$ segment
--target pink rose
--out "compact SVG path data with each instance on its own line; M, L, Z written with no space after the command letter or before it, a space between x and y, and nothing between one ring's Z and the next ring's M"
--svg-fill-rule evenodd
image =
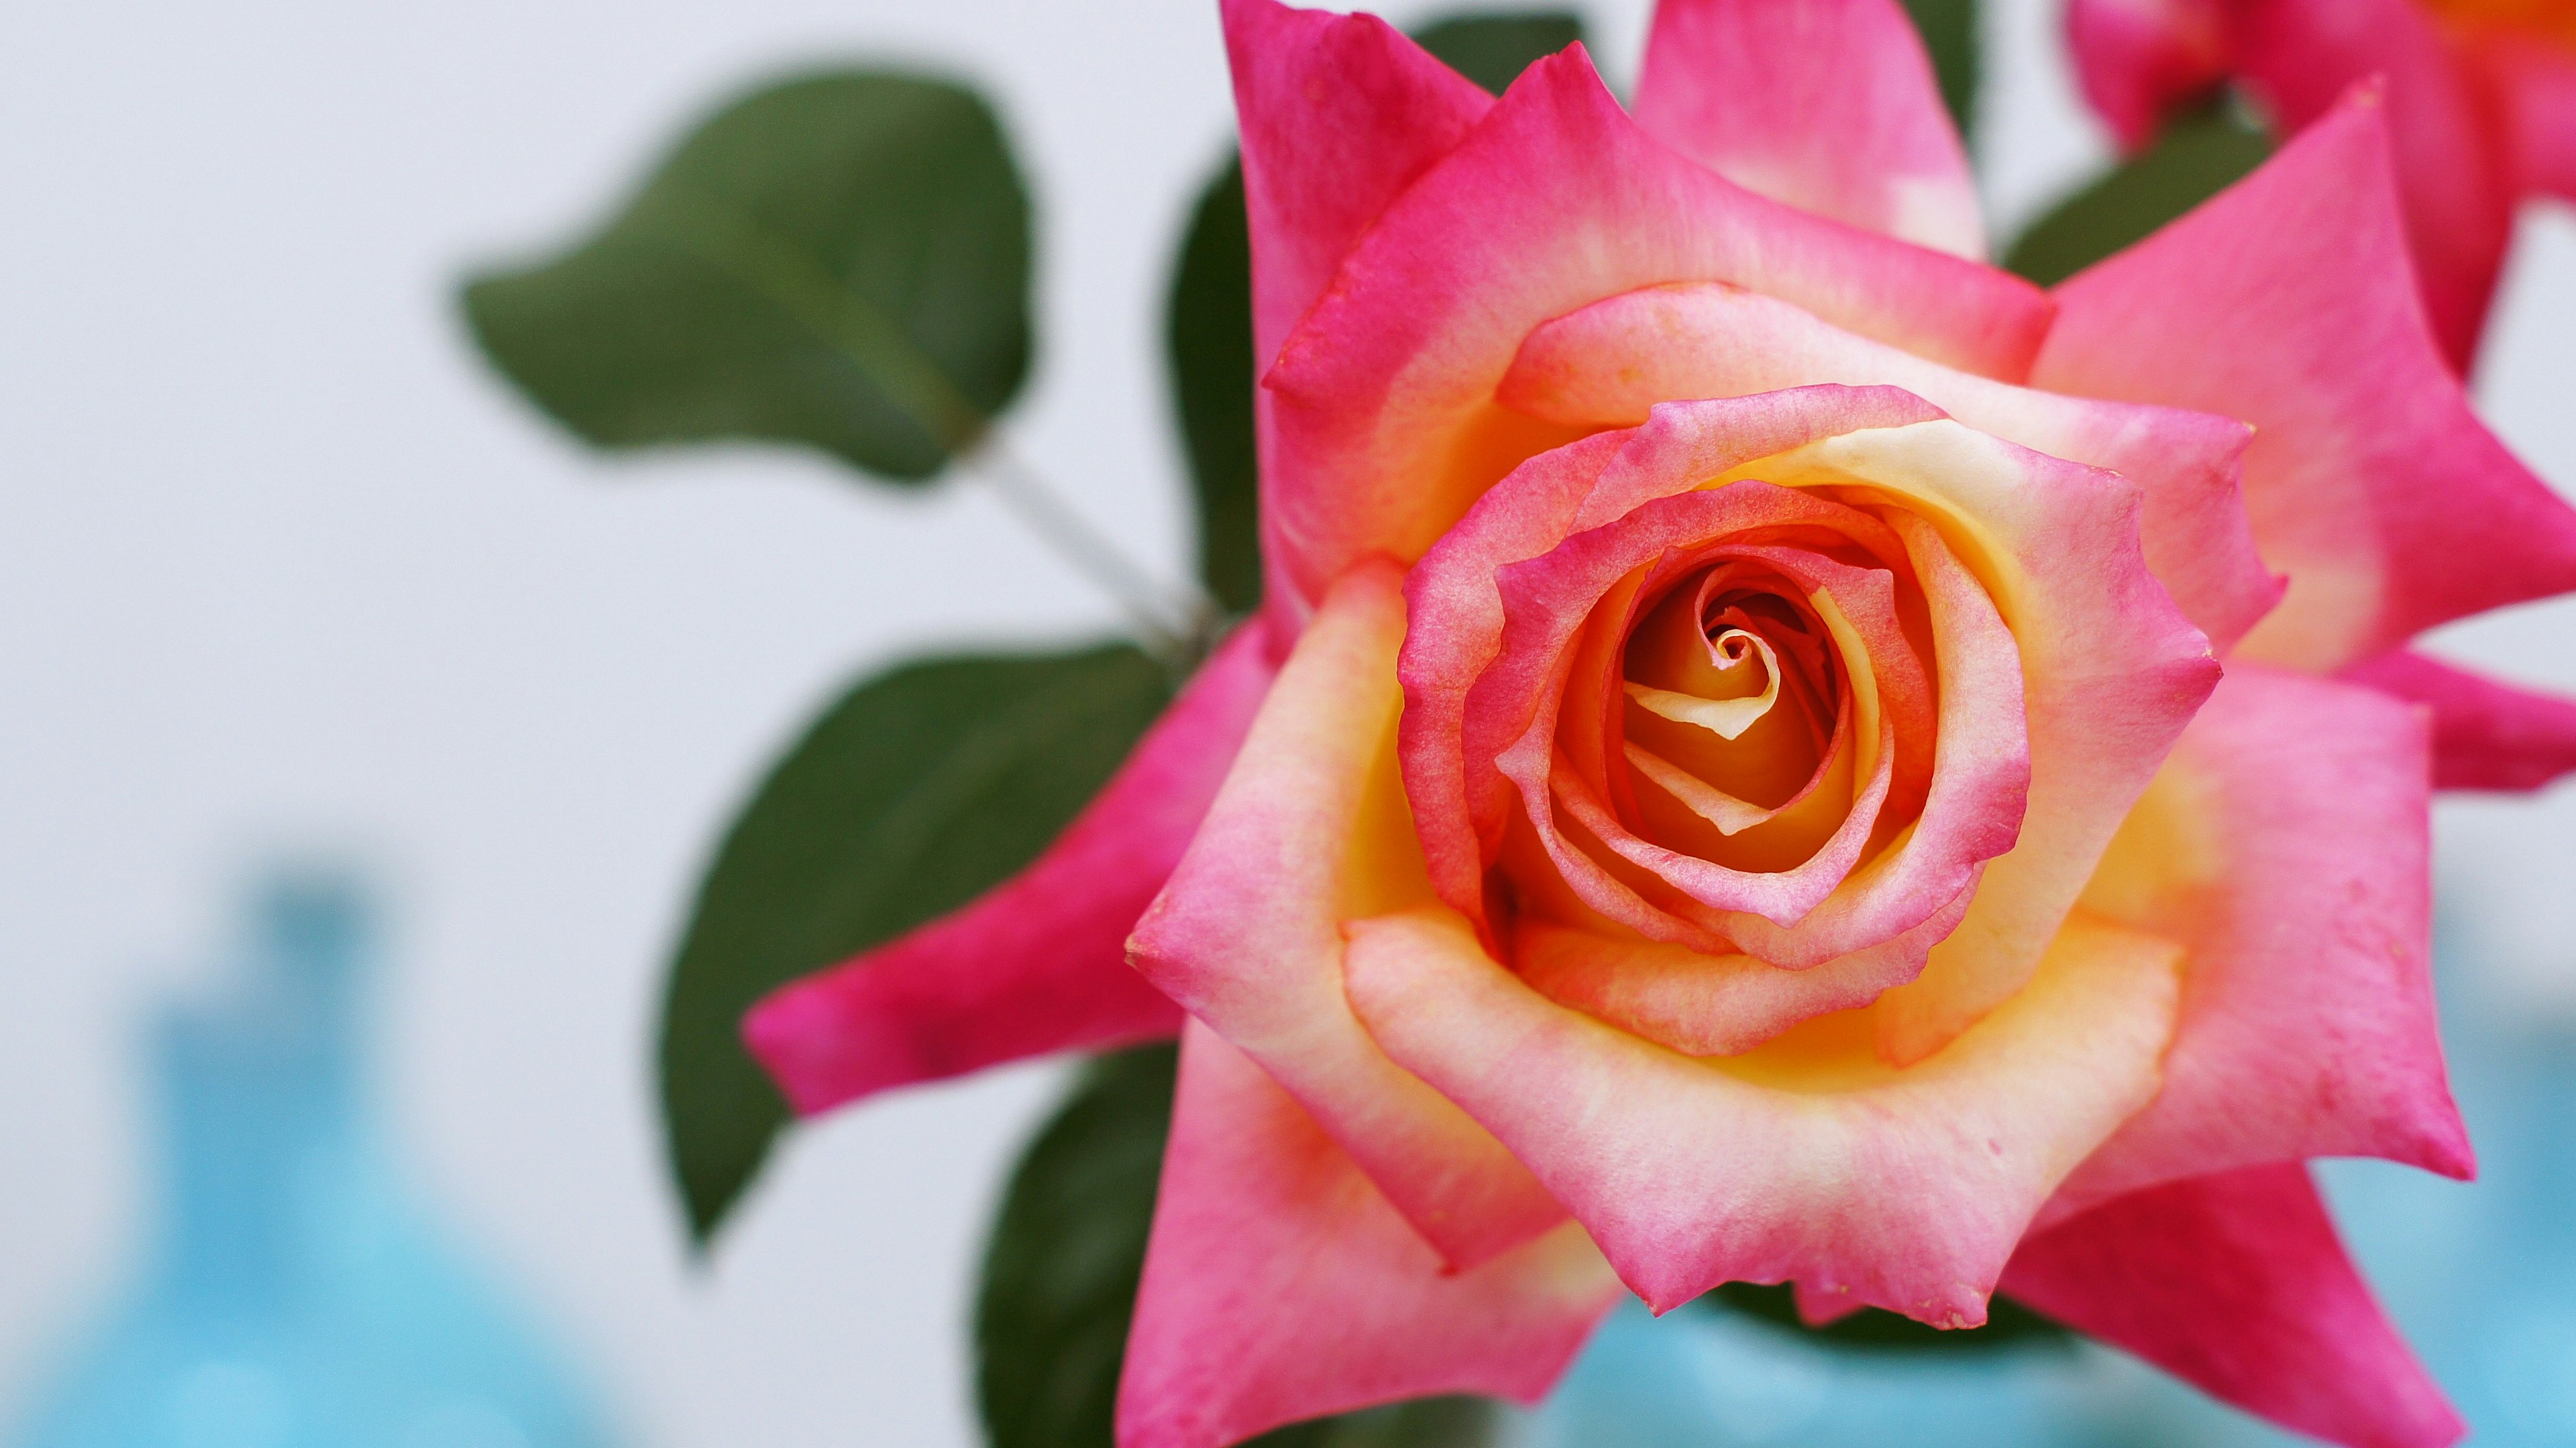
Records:
M2415 300L2375 101L2346 103L2236 190L2051 294L1983 265L1975 194L1919 44L1894 0L1666 0L1631 117L1576 48L1538 64L1498 103L1376 20L1226 0L1254 242L1269 605L1227 643L1086 816L1033 869L979 904L764 1001L745 1032L801 1111L1043 1050L1137 1039L1186 1025L1179 1099L1120 1404L1127 1448L1219 1448L1282 1422L1435 1391L1542 1394L1624 1286L1664 1310L1729 1280L1791 1281L1813 1317L1875 1304L1943 1327L1976 1324L2002 1289L2276 1421L2352 1445L2441 1445L2460 1425L2349 1266L2302 1162L2369 1154L2466 1176L2470 1153L2445 1083L2427 974L2427 765L2470 783L2535 783L2576 762L2576 711L2391 650L2433 623L2576 586L2576 518L2472 417ZM2332 673L2353 667L2437 704L2425 712Z
M2377 75L2386 81L2399 191L2432 325L2454 365L2465 372L2472 358L2521 199L2534 193L2576 198L2576 8L2562 0L2069 0L2069 28L2084 90L2127 147L2145 146L2170 110L2199 98L2227 77L2241 77L2281 124L2296 131L2331 113L2350 85Z

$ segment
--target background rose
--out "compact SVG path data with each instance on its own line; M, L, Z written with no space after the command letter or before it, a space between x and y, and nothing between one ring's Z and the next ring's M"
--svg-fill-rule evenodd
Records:
M2576 12L2557 0L2069 0L2068 25L2085 94L2129 149L2146 146L2166 119L2231 77L2241 78L2284 128L2297 131L2329 113L2348 86L2376 75L2387 84L2400 192L2430 318L2448 356L2464 372L2472 361L2521 199L2532 194L2576 197Z
M1467 1386L1526 1396L1551 1377L1610 1287L1571 1209L1623 1276L1660 1305L1729 1276L1795 1276L1830 1311L1837 1295L1970 1322L2035 1214L2008 1283L2056 1313L2285 1420L2347 1441L2438 1441L2454 1430L2353 1277L2302 1174L2287 1163L2332 1150L2463 1169L2423 989L2421 730L2401 708L2349 687L2238 666L2093 874L2229 644L2271 601L2246 539L2290 577L2284 601L2237 650L2316 671L2372 657L2422 626L2566 584L2575 553L2565 512L2470 417L2413 302L2380 151L2376 111L2349 108L2274 168L2053 298L1967 263L1759 199L1958 246L1974 213L1930 80L1897 12L1882 4L1802 8L1795 46L1765 32L1787 12L1723 4L1667 6L1641 90L1639 117L1692 157L1664 149L1609 100L1579 52L1541 66L1498 107L1380 25L1252 3L1230 6L1257 265L1270 599L1093 810L1033 873L985 905L781 996L749 1028L802 1108L1051 1045L1168 1029L1169 1010L1068 948L1152 891L1261 698L1233 772L1160 903L1137 934L1140 964L1214 1031L1192 1026L1162 1204L1131 1347L1124 1432L1134 1442L1227 1442L1271 1423L1385 1397ZM1568 1012L1486 962L1477 931L1528 969L1518 920L1483 905L1488 865L1520 901L1599 856L1508 857L1515 713L1475 691L1504 664L1538 670L1567 651L1512 652L1514 578L1523 630L1574 629L1601 601L1545 598L1551 550L1648 542L1664 515L1816 484L1807 445L1845 449L1826 487L1952 495L1930 510L1991 540L1975 575L1927 513L1870 517L1931 627L1929 685L1889 693L1882 770L1861 768L1856 667L1923 668L1927 648L1894 631L1839 649L1855 774L1923 789L1910 890L1829 867L1822 899L1632 912L1626 928L1705 955L1722 942L1746 957L1710 960L1711 978L1794 977L1802 992L1853 958L1920 978L1873 1006L1865 1037L1725 1071L1602 1025L1657 957L1563 902L1545 925L1621 943ZM2010 748L1972 760L1965 796L1980 803L1934 817L1943 743L1979 737L1965 711L2018 703L2031 795ZM1669 537L1679 547L1768 548L1781 576L1855 565L1704 517ZM1886 410L1745 446L1746 408ZM1551 712L1518 777L1523 805L1581 779L1536 753L1562 741ZM1615 454L1648 492L1577 535ZM1694 1014L1752 1039L1827 1002ZM2244 459L2245 513L2233 501L2243 427L2147 404L2219 403L2262 429ZM1425 722L1459 690L1459 798L1440 798L1445 731ZM1693 420L1737 451L1701 472L1672 447ZM2014 647L1976 646L1967 619L1981 598ZM2225 1285L2177 1271L2137 1275L2160 1242ZM1496 591L1491 655L1478 659L1479 576ZM1417 571L1410 633L1388 558ZM1870 108L1818 107L1855 73ZM1744 464L1752 492L1689 490ZM1777 391L1820 383L1891 384L1903 393ZM1807 923L1871 916L1829 945Z

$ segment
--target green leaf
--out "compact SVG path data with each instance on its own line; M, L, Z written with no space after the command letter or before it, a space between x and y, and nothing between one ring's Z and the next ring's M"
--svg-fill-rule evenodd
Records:
M1989 1351L2002 1348L2035 1346L2064 1347L2073 1341L2067 1329L2009 1298L1994 1296L1989 1303L1989 1323L1974 1329L1940 1330L1878 1308L1865 1308L1821 1328L1806 1327L1796 1312L1793 1289L1785 1283L1772 1286L1731 1281L1695 1301L1704 1310L1729 1311L1770 1323L1781 1330L1837 1347L1884 1351Z
M1010 1177L987 1249L977 1308L978 1400L991 1448L1112 1448L1117 1383L1145 1254L1174 1095L1177 1051L1167 1044L1097 1057L1086 1067L1051 1120L1041 1128ZM1252 1440L1258 1448L1485 1448L1500 1417L1489 1403L1443 1397L1293 1425Z
M485 274L465 287L464 314L490 361L556 420L602 448L747 437L812 445L890 481L926 480L977 439L1019 390L1030 361L1030 219L1026 192L993 112L973 91L946 81L888 71L820 73L774 85L731 104L687 136L619 213L576 248L542 264Z
M1133 646L1120 644L1054 654L955 657L908 664L860 683L823 714L773 768L732 825L705 877L667 984L659 1046L667 1146L696 1240L704 1244L751 1180L788 1115L783 1099L740 1044L737 1022L751 1002L783 982L843 959L964 903L1029 862L1094 795L1170 697L1169 675Z
M1209 591L1230 611L1246 612L1258 603L1261 583L1257 533L1257 468L1253 400L1256 381L1250 306L1249 248L1240 158L1231 154L1199 194L1177 255L1166 306L1165 339L1173 402L1189 459L1200 526L1200 574ZM1490 90L1504 90L1527 64L1581 39L1580 21L1567 13L1457 17L1436 22L1415 35L1433 54Z
M1174 1096L1176 1048L1165 1044L1099 1057L1088 1066L1055 1116L1043 1127L1012 1173L987 1249L976 1315L979 1407L994 1448L1110 1448L1119 1373L1144 1256Z
M2052 285L2141 240L2253 171L2273 152L2273 141L2234 105L2222 99L2171 123L2150 149L2076 192L2030 226L2010 248L2003 262L2006 268L2042 285Z
M1975 106L1981 78L1981 41L1977 0L1903 0L1929 52L1945 104L1963 140L1973 141L1975 134Z
M1523 14L1493 15L1470 14L1444 18L1413 30L1413 38L1434 56L1497 96L1530 64L1584 38L1580 18L1565 12L1535 12Z
M1200 577L1212 595L1230 612L1247 612L1259 602L1262 581L1257 528L1257 463L1253 406L1254 352L1250 305L1249 252L1243 176L1239 157L1231 157L1198 197L1177 261L1166 310L1166 345L1173 399L1187 449L1199 518Z

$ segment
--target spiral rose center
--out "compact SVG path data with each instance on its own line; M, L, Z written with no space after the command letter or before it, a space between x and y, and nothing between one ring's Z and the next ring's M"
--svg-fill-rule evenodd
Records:
M1842 688L1825 627L1788 581L1754 564L1721 562L1681 581L1643 612L1621 653L1620 753L1628 787L1613 790L1622 814L1643 839L1732 868L1768 871L1790 868L1814 853L1839 823L1850 798L1850 755Z

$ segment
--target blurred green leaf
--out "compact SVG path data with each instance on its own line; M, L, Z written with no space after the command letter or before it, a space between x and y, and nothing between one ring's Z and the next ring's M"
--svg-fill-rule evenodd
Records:
M1765 1321L1787 1332L1838 1347L1882 1351L1976 1351L2025 1346L2063 1347L2073 1340L2067 1329L2012 1300L1998 1295L1990 1299L1988 1324L1974 1329L1940 1330L1878 1308L1864 1308L1821 1328L1808 1327L1798 1318L1791 1286L1731 1282L1696 1300L1703 1310L1729 1311Z
M1413 30L1413 38L1440 60L1497 96L1530 64L1583 39L1583 28L1579 17L1566 12L1533 12L1498 15L1466 14L1442 18Z
M1257 532L1257 466L1253 398L1256 381L1250 308L1249 247L1240 159L1231 155L1201 191L1177 255L1166 307L1165 342L1174 405L1188 455L1200 525L1200 573L1210 592L1230 611L1246 612L1259 602L1261 580ZM1415 38L1440 59L1492 91L1504 90L1526 65L1582 38L1581 23L1569 13L1451 17L1418 31Z
M1189 458L1199 519L1200 575L1209 592L1230 612L1246 612L1259 603L1261 580L1257 519L1257 461L1253 407L1254 360L1244 186L1240 159L1232 156L1196 201L1176 265L1166 310L1166 344L1173 398Z
M534 266L485 274L464 289L465 317L492 363L556 420L602 448L745 437L812 444L888 481L920 482L974 442L1020 388L1030 361L1030 218L1025 190L993 111L969 88L916 75L879 71L818 74L767 87L723 109L684 139L621 212L576 249Z
M1039 1131L1012 1174L988 1245L976 1315L979 1402L991 1448L1112 1448L1116 1389L1149 1232L1174 1095L1177 1051L1166 1044L1101 1056L1086 1067L1051 1120ZM1485 1448L1500 1417L1489 1403L1443 1397L1293 1425L1252 1440L1258 1448Z
M660 1040L661 1089L668 1148L695 1238L704 1244L751 1180L789 1114L781 1097L740 1043L737 1023L751 1002L785 981L835 962L961 905L1030 861L1102 786L1170 696L1169 674L1132 645L1116 644L1057 654L955 657L907 664L860 683L823 714L772 769L730 828L705 877L667 984Z
M1497 1405L1488 1400L1465 1397L1444 1397L1413 1401L1285 1427L1251 1441L1255 1448L1484 1448L1499 1441L1502 1417Z
M2005 255L2004 267L2044 286L2051 286L2141 240L2253 171L2273 152L2272 140L2234 105L2222 99L2171 122L2152 147L2069 197L2027 228Z
M1905 7L1924 41L1932 59L1943 100L1963 140L1973 141L1975 130L1975 106L1981 78L1981 41L1977 0L1904 0Z

